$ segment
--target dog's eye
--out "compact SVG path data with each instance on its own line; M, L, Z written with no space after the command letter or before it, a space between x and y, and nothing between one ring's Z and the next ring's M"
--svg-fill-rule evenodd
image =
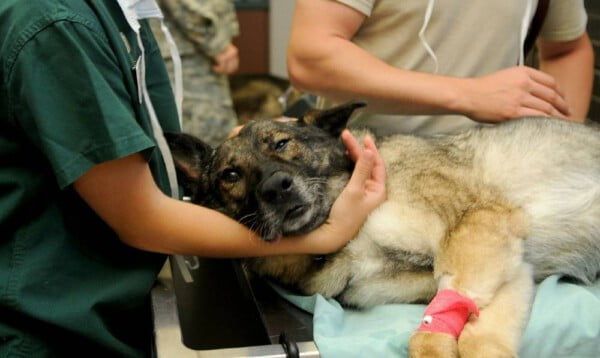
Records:
M284 150L286 146L289 141L289 139L283 139L274 143L273 148L274 150L279 152L280 151Z
M240 180L240 175L236 170L232 169L225 169L221 174L221 180L231 183L238 182L236 181Z

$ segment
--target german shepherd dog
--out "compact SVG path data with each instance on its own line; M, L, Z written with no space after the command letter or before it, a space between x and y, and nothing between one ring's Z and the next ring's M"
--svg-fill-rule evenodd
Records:
M378 139L378 148L384 160L387 173L387 201L372 212L356 237L341 250L318 260L308 255L293 255L248 259L247 266L255 272L294 286L304 293L334 297L347 306L363 307L386 303L428 302L440 290L451 289L471 299L481 311L479 317L471 316L457 339L449 334L418 331L410 338L409 351L411 357L516 357L522 332L529 316L535 281L553 274L564 275L584 284L594 281L600 271L600 132L597 128L555 119L530 118L488 127L478 127L459 134L425 138L407 135L395 135ZM187 135L168 135L183 186L193 202L219 210L255 230L267 241L284 236L309 232L324 222L335 199L349 179L353 166L339 137L351 113L363 104L351 103L323 111L312 111L296 122L258 121L246 125L239 134L214 149Z

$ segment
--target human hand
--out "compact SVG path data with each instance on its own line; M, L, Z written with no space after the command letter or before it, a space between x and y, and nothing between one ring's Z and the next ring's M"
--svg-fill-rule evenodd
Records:
M363 140L364 150L349 131L345 130L342 134L342 139L347 149L349 157L356 161L355 168L348 183L333 205L327 222L316 230L322 230L323 236L312 244L311 252L319 254L334 252L342 248L349 241L354 238L368 215L386 199L386 179L384 163L372 138L367 135Z
M217 54L213 58L214 63L213 70L218 73L225 74L231 74L238 70L239 64L239 56L237 47L233 44L229 44L224 50Z
M526 116L549 116L565 118L571 113L564 96L553 77L541 71L526 66L517 66L488 75L480 78L468 79L463 83L467 85L463 88L465 108L464 113L471 118L477 121L494 123Z
M347 150L347 155L357 163L350 180L332 208L332 214L337 203L341 205L352 203L350 201L355 200L360 201L355 203L363 209L364 221L370 212L386 200L386 173L383 161L372 137L368 135L364 137L363 142L364 148L360 146L358 142L349 130L344 130L341 135L342 140ZM348 218L348 213L342 213L344 218ZM351 208L355 209L353 204Z

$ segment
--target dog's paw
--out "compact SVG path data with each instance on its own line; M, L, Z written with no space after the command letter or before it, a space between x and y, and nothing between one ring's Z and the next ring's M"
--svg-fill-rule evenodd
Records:
M461 358L479 358L483 357L490 358L516 358L517 354L515 351L491 335L480 335L466 334L463 332L458 341L458 350Z
M448 334L417 331L412 336L409 343L409 358L458 358L457 342L455 338Z

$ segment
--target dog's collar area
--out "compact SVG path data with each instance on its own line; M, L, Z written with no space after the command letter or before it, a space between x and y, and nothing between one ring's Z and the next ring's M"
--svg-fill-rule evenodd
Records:
M457 291L446 289L437 293L435 297L427 307L425 311L423 320L417 331L423 331L437 333L444 333L449 334L456 338L458 338L471 314L479 317L479 311L474 301L467 297L460 295Z

